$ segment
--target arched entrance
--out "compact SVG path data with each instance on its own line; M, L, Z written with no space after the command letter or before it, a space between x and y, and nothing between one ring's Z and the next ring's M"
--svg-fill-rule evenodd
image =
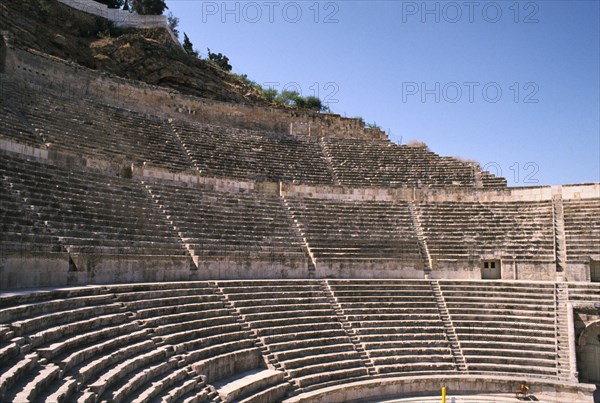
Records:
M586 326L586 327L579 337L577 355L578 366L581 382L600 384L600 320L597 320Z

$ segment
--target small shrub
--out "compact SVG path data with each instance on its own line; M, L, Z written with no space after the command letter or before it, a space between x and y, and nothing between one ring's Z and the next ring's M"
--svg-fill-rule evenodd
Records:
M108 6L110 8L117 9L123 6L124 0L95 0L102 4L104 4Z
M240 74L242 75L237 74L233 74L234 77L241 82L250 87L259 89L258 88L263 89L256 82L248 78L249 77L245 74Z
M305 98L306 108L312 110L319 111L319 112L323 110L323 106L322 102L318 97L314 96L309 96Z
M300 97L299 93L295 91L290 91L284 90L286 91L283 91L276 97L275 101L277 104L289 106L297 106L296 100Z
M109 20L99 17L95 17L95 26L96 36L105 39L117 34L117 31L113 22Z
M134 11L141 15L162 15L165 9L168 9L164 0L132 0L131 5Z
M37 0L35 4L37 10L39 14L42 19L46 19L50 14L51 13L51 9L50 7L45 0Z
M427 150L429 150L429 148L427 144L421 141L416 140L412 140L405 144L409 147L416 148L421 148Z
M211 52L211 51L208 47L208 59L213 62L224 71L229 72L232 70L232 66L229 62L229 58L221 53L216 54Z

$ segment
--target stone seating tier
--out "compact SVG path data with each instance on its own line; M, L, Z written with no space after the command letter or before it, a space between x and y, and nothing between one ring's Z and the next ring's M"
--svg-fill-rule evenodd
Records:
M421 259L418 243L407 203L402 202L353 201L299 198L287 198L286 200L317 261L334 261L340 259L380 259L418 261Z
M30 239L52 241L52 250L65 250L73 254L88 253L102 254L161 255L185 255L185 251L181 242L167 224L162 214L153 204L138 184L129 180L88 172L66 170L57 166L24 160L4 153L0 165L0 174L4 178L2 182L7 195L16 203L21 202L24 220L29 216L35 219L35 223L27 223L29 229L32 233L26 234ZM2 236L3 242L9 241L9 236ZM12 232L13 240L16 235Z
M548 202L507 202L503 203L489 202L484 203L462 202L419 203L417 207L423 232L432 259L441 260L455 259L466 260L484 255L511 258L522 261L554 261L554 242L552 204Z
M329 280L331 290L360 342L379 374L405 373L424 374L446 371L452 372L456 370L448 342L443 330L443 325L436 306L431 286L426 281L357 281Z
M331 160L333 171L337 180L342 184L352 186L411 187L440 187L463 186L473 187L480 182L482 187L506 187L506 181L502 178L498 178L468 163L463 162L455 158L441 157L423 148L397 145L390 142L349 139L325 138L323 142L325 153ZM478 181L477 176L482 177Z
M149 184L148 189L160 207L169 218L194 257L201 260L207 257L225 257L262 256L270 259L284 261L290 258L306 260L307 256L302 241L294 231L280 199L276 197L254 193L237 194L217 192L207 188L195 188L175 187L167 185Z
M557 379L556 314L555 283L489 282L438 280L450 317L441 317L432 282L425 280L245 280L239 281L164 283L112 286L99 286L0 296L0 400L76 401L80 400L143 401L181 399L210 400L218 394L236 396L241 401L303 393L356 381L396 376L424 376L461 373L449 342L445 321L451 321L470 374L474 376L526 376L544 380ZM600 295L598 287L581 283L569 284L569 298L574 304ZM267 372L267 364L276 367Z
M600 303L600 284L586 283L569 283L568 288L569 300L575 303L588 303L592 302L596 303Z
M564 218L567 256L567 260L573 262L588 262L591 257L598 259L600 256L600 199L582 199L580 200L563 200Z
M32 88L27 84L3 75L0 80L4 100L0 107L0 120L3 126L1 137L39 148L84 157L126 164L131 163L176 171L198 170L204 176L294 183L363 186L406 187L446 187L451 186L474 187L506 187L506 181L456 158L442 157L418 147L398 146L388 141L323 138L272 133L153 117L85 98L76 98L40 87Z
M268 133L202 124L195 124L176 121L173 125L196 168L204 175L209 176L238 178L256 180L324 184L333 184L333 180L324 156L316 139L312 138Z
M478 282L465 282L444 280L439 282L445 302L469 370L475 373L495 372L506 373L535 374L546 377L557 377L557 347L556 303L554 284L548 283L535 284L512 282L504 282L494 285ZM513 355L514 350L520 351Z
M8 92L7 105L2 108L7 110L7 119L12 118L10 127L15 127L14 134L9 131L8 136L20 142L37 136L38 141L28 141L33 145L70 153L76 156L87 156L109 160L125 160L140 164L144 162L174 170L185 170L191 168L191 163L186 158L181 147L174 137L166 122L130 111L113 107L87 99L74 99L49 92L39 88L35 95L27 96L32 91L22 84L0 77L2 88ZM22 133L16 128L14 123L18 119L25 127ZM30 134L23 139L23 134Z

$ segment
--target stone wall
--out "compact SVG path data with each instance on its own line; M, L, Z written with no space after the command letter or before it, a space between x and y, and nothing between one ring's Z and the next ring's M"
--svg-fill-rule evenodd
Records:
M308 264L306 259L289 259L285 261L281 261L255 258L253 259L245 259L241 258L237 260L229 258L217 258L211 259L203 256L201 260L194 256L194 260L198 267L197 274L194 278L198 280L211 280L218 279L225 280L248 279L305 279L309 278Z
M429 202L522 202L550 201L554 193L562 194L563 200L595 198L600 198L600 183L592 183L588 184L577 184L558 186L545 186L520 188L488 189L463 188L457 189L399 188L383 188L371 187L361 188L355 187L282 184L282 191L283 195L316 198L346 200L371 200L390 201L395 200Z
M361 188L357 187L310 185L282 184L281 189L282 194L289 197L297 197L314 198L336 200L349 200L364 201L368 200L379 201L406 200L414 200L415 190L411 188L385 188L365 187Z
M197 171L183 172L171 172L162 168L132 167L133 176L147 182L163 182L167 183L172 182L176 182L191 187L209 187L212 189L223 192L244 193L242 192L252 191L270 195L279 195L280 191L280 184L275 182L263 182L247 181L232 179L208 177L199 175Z
M69 257L67 253L10 253L2 252L0 255L0 289L44 287L64 286L68 285Z
M78 285L175 281L187 281L197 279L198 274L190 257L160 256L104 255L93 254L71 255L67 253L9 253L3 252L0 256L0 289L47 287Z
M323 403L377 401L392 400L397 397L440 396L442 387L446 387L448 391L448 401L453 401L453 396L484 394L495 394L501 391L512 395L524 381L529 384L531 393L543 402L553 402L592 403L594 400L592 395L596 386L582 384L554 381L541 381L535 378L527 379L515 377L459 375L433 375L429 377L403 377L378 379L362 381L333 386L302 394L285 400L286 403Z
M105 5L92 0L57 0L61 3L80 11L107 19L113 22L117 27L142 29L147 28L163 28L168 32L175 43L179 44L179 42L169 27L166 16L162 15L142 15L118 9L109 8Z
M364 260L348 261L343 263L339 262L323 262L317 261L316 268L316 278L351 279L423 279L424 273L421 261L390 261L373 259L372 261Z

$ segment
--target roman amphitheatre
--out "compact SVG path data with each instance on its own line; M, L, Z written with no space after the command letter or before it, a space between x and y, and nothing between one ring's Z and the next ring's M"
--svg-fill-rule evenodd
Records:
M439 402L443 386L450 402L518 402L515 392L526 383L532 400L551 402L593 402L600 368L600 183L508 188L506 180L483 170L477 163L441 156L420 145L396 145L380 130L338 115L261 104L254 93L217 68L180 60L164 17L125 16L90 0L1 2L0 82L0 402ZM97 33L117 26L121 33L99 39ZM117 62L126 58L136 62L135 72Z

